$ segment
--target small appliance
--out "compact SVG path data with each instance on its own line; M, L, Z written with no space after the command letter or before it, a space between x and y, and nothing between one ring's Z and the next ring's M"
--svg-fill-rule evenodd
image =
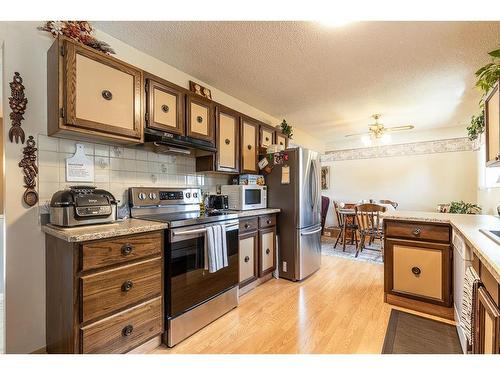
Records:
M218 194L216 195L209 195L207 199L207 208L209 209L222 210L226 210L229 208L228 197L227 195L222 195Z
M221 193L228 196L228 201L229 209L234 210L247 210L267 208L267 187L259 185L221 185Z
M73 186L68 189L57 191L52 197L50 205L50 223L54 225L65 227L69 227L85 225L110 223L116 221L117 217L117 201L111 193L105 190L99 189L93 186Z

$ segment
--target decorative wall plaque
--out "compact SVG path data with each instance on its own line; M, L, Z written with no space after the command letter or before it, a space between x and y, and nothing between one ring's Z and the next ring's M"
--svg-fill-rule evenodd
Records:
M21 139L21 144L24 144L25 140L25 134L21 126L21 122L24 118L23 116L25 112L28 100L25 96L24 89L23 81L19 73L15 72L13 80L10 84L11 92L11 97L9 97L9 104L12 111L10 114L10 117L12 126L9 132L9 138L12 143L14 139L17 144Z
M94 182L94 163L92 159L88 158L85 154L85 150L84 145L80 144L76 144L76 150L75 154L71 157L66 159L66 181L70 182Z
M191 81L189 81L190 91L194 92L194 93L206 98L210 100L212 100L211 94L211 90L202 86L199 84L195 82Z
M26 189L23 196L24 202L29 206L34 206L38 201L38 194L35 189L36 185L36 179L38 172L38 168L36 162L36 154L37 148L35 148L36 143L34 140L33 136L29 136L27 142L26 140L26 145L23 149L23 159L18 163L19 167L23 168L24 178L24 186Z

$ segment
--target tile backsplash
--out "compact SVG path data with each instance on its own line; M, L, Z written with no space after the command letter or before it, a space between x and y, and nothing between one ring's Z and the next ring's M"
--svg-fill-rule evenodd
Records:
M47 136L40 134L38 138L38 162L39 168L38 185L41 213L47 213L50 200L54 192L75 185L93 185L111 192L120 201L120 205L127 204L127 188L134 186L194 187L200 187L205 191L215 192L217 185L227 184L230 179L229 175L208 175L195 172L195 158L190 156L171 155L159 154L135 148L77 141ZM76 149L76 142L84 145L86 154L94 163L94 182L66 182L66 159L72 156Z

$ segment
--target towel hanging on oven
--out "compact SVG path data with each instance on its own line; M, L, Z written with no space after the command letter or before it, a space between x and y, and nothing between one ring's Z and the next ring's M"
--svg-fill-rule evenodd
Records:
M205 243L205 269L212 273L216 272L221 269L228 266L228 262L226 238L226 231L224 225L214 225L206 228Z
M460 325L464 331L466 337L469 343L472 345L474 338L473 332L474 320L474 307L476 303L475 299L476 297L477 289L480 282L479 277L473 268L469 266L466 270L464 278L464 285L462 307L461 315L460 320Z

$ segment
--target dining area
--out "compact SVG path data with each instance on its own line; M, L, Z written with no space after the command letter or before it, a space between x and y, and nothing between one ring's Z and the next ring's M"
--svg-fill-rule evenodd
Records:
M331 201L329 197L322 196L322 217L323 233L322 240L324 244L323 248L334 255L348 257L356 259L361 256L364 258L378 262L383 262L383 220L382 215L384 212L396 210L398 206L397 202L390 200L379 200L369 199L356 202ZM333 211L334 225L326 227L325 222L329 210ZM367 254L363 253L364 250L368 250Z

